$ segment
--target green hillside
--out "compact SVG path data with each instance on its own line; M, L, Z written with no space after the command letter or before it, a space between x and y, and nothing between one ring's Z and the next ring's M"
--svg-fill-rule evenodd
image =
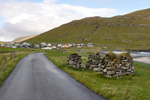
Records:
M1 42L0 40L0 44L4 44Z
M117 16L109 18L97 17L93 17L85 18L80 20L76 20L53 29L49 31L39 35L31 39L27 40L27 42L34 43L46 42L59 43L70 43L74 42L81 43L79 42L87 43L91 42L94 43L99 46L107 46L111 48L119 49L123 48L124 49L149 49L150 47L150 9L145 9L147 10L142 10L130 13L130 14L125 15L121 16Z

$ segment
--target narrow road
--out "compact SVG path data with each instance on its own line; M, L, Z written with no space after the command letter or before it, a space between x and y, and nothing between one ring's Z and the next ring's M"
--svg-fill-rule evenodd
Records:
M20 61L19 62L14 70L4 83L0 89L0 100L103 100L105 99L96 94L92 92L86 87L78 82L74 79L69 76L69 75L62 71L58 68L51 62L41 53L34 53L36 54L31 54L25 57Z

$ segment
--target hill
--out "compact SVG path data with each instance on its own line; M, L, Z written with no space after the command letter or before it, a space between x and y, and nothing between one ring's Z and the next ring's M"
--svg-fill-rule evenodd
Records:
M4 44L1 42L0 40L0 44Z
M150 42L150 9L144 9L146 10L142 10L130 13L125 15L112 17L111 18L95 17L90 17L79 20L76 20L53 29L47 32L41 34L31 39L27 40L27 42L36 43L44 42L63 43L70 43L74 42L81 43L79 42L87 43L91 42L94 43L99 46L108 46L109 48L120 49L146 49L150 48L149 46Z
M32 36L27 36L16 38L16 39L12 41L12 43L16 42L20 42L25 41L34 37L36 36L34 35L30 35Z

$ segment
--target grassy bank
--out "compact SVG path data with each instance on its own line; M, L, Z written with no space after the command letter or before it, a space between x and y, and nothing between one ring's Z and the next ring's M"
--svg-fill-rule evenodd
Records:
M104 77L100 75L96 72L94 72L91 70L78 70L74 69L71 67L66 65L66 58L69 53L78 51L76 50L78 49L70 49L66 50L53 50L49 52L46 53L46 56L60 68L64 71L68 73L70 76L74 78L78 81L82 83L96 93L106 98L113 100L149 100L150 98L150 76L150 65L145 64L141 63L134 63L135 71L135 75L133 76L125 76L118 80L116 79L109 79ZM77 53L82 56L83 64L84 66L87 59L88 54L89 56L89 50L84 49L86 50L83 52Z
M11 55L11 53L2 53L1 51L0 56L0 87L2 84L7 78L15 67L19 60L21 59L25 56L31 53L33 53L33 51L17 51L15 52L15 56L12 60ZM11 49L7 48L8 49L7 52L11 51Z

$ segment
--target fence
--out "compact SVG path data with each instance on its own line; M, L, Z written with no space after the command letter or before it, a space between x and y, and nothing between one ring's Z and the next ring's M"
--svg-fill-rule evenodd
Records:
M0 65L2 65L6 64L15 58L15 52L12 52L8 53L1 53L0 56Z

